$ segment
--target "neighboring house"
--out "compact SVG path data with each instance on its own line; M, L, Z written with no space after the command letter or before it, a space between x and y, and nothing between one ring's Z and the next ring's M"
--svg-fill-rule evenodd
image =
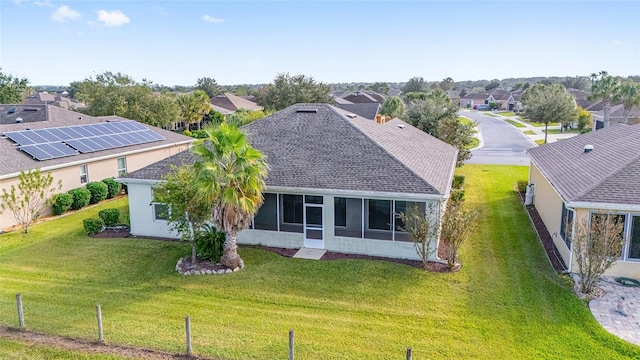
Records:
M246 110L253 111L263 110L263 108L254 102L239 96L237 96L231 93L225 93L225 94L216 96L211 98L211 107L216 111L220 112L224 114L229 114L242 109Z
M408 211L416 206L435 220L440 215L449 196L457 155L457 149L396 118L381 124L327 104L298 104L242 127L254 147L266 155L270 167L263 204L254 218L250 229L238 233L238 243L293 248L305 247L352 253L401 258L418 259L416 251L396 214ZM119 180L128 185L130 210L131 233L138 236L177 237L169 228L163 217L167 206L153 202L152 186L170 171L171 165L192 164L196 159L192 152L184 152L129 174ZM438 240L434 238L432 246L437 247Z
M138 169L185 150L189 148L194 139L168 131L145 125L117 116L94 117L64 109L53 105L0 105L0 191L18 183L19 172L40 168L43 173L51 172L56 182L62 180L62 192L81 186L90 181L98 181L110 177L116 177ZM15 223L8 213L0 215L0 229L11 227Z
M619 124L623 123L623 116L624 108L622 104L619 104L611 106L610 113L609 120L610 126ZM604 110L599 110L597 111L591 111L594 121L594 129L600 129L604 127ZM627 121L627 125L634 125L640 123L640 108L634 107L631 110L630 115Z
M27 97L23 103L25 105L44 105L51 104L66 109L74 110L75 109L85 109L87 105L74 99L72 99L67 97L68 93L66 91L59 94L50 94L46 91L42 91L31 95Z
M340 104L334 105L337 107L349 112L360 116L367 119L375 120L381 109L382 105L378 103L360 103L358 104Z
M515 107L515 101L510 91L498 89L494 89L487 98L488 103L495 102L498 110L507 110L512 111Z
M349 104L354 104L350 101L346 100L339 96L334 94L331 94L332 99L333 97L334 105Z
M531 160L529 183L535 186L533 202L565 263L572 272L577 272L572 237L575 230L564 225L576 219L585 219L595 212L604 211L616 214L624 223L624 246L622 255L615 264L605 275L629 277L640 279L640 146L640 125L619 125L526 150Z
M450 90L446 91L446 94L450 99L452 103L460 103L461 98L460 96L460 92L455 90Z
M473 108L474 105L488 104L488 100L489 94L485 92L478 93L471 93L467 94L460 99L460 108Z
M352 103L376 103L383 104L386 98L385 96L376 92L372 91L361 90L361 91L356 92L343 95L342 98Z

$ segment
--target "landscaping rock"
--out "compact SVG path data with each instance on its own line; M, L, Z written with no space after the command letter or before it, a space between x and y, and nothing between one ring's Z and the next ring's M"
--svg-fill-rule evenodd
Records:
M226 273L231 273L232 271L233 270L227 268L227 269L223 271Z

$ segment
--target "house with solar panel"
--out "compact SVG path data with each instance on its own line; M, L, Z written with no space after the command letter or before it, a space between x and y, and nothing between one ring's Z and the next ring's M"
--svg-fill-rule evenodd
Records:
M254 147L265 154L270 170L267 178L263 204L253 219L251 228L238 233L239 243L291 248L309 248L378 256L414 259L419 258L397 214L416 207L434 216L439 216L449 195L457 156L457 149L398 119L382 122L375 121L328 104L298 104L242 127ZM152 186L171 170L171 166L190 165L198 160L192 152L185 151L130 173L118 180L128 185L131 231L132 235L176 238L177 234L170 231L166 221L167 205L153 202Z
M0 105L0 189L7 189L18 183L19 172L39 168L43 173L50 172L56 181L61 180L64 192L92 181L99 181L105 178L121 176L188 149L194 139L179 134L142 124L135 121L116 116L93 117L51 105L26 104L28 105ZM14 225L13 218L3 213L0 217L0 230Z

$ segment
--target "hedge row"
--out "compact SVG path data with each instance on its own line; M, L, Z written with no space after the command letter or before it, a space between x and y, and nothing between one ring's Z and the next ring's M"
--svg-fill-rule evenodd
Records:
M108 178L98 182L91 182L86 184L87 187L71 189L66 193L56 194L53 198L52 208L54 215L60 215L69 210L69 209L78 210L90 204L94 204L106 199L112 198L121 192L122 184L116 181L112 178Z

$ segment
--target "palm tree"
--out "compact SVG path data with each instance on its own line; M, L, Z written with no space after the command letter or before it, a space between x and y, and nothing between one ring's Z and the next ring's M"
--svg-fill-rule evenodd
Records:
M253 216L257 212L263 201L262 193L266 186L264 180L267 176L268 166L265 161L265 156L251 146L245 134L235 127L227 124L222 124L216 127L209 125L204 128L208 138L193 147L193 152L201 158L195 165L197 175L196 179L200 192L200 201L205 201L212 208L212 218L215 226L226 234L223 255L220 260L222 264L231 269L241 266L242 261L237 252L236 233L249 227Z
M629 82L625 82L620 86L619 91L617 95L614 100L623 104L623 123L627 124L631 111L633 107L640 107L640 84Z
M600 71L600 78L596 80L591 89L591 93L588 98L589 100L594 101L598 100L602 102L603 106L604 120L603 118L604 127L608 127L609 125L610 112L612 103L619 92L620 84L619 79L609 75L604 71Z

